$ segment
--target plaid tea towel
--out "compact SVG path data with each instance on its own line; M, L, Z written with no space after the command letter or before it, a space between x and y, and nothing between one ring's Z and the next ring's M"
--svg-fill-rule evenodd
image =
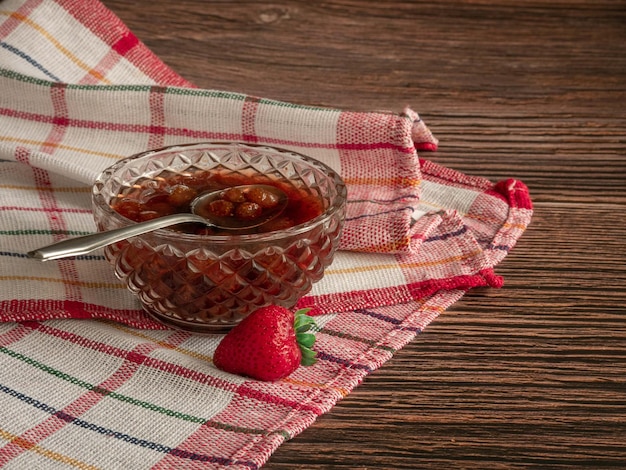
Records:
M0 425L0 465L9 468L259 468L282 442L299 434L388 359L471 287L502 284L492 268L507 255L530 221L532 207L526 186L514 179L493 183L481 178L470 177L418 157L417 150L435 150L438 143L416 113L356 113L302 106L227 92L197 89L164 65L112 13L96 0L5 0L0 3L0 321ZM212 366L211 358L221 336L202 336L166 329L146 316L99 254L41 264L25 257L26 252L56 240L93 231L89 194L94 176L117 159L148 149L171 144L211 140L236 140L284 147L316 157L340 171L349 188L348 217L341 250L325 276L299 304L316 308L318 326L316 347L319 362L275 383L263 383L224 373Z

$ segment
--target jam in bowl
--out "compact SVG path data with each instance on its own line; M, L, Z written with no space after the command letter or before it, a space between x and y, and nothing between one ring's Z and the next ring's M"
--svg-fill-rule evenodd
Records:
M171 214L190 211L190 202L205 192L222 191L211 209L213 215L249 219L271 210L277 203L275 194L284 194L287 200L279 215L244 230L233 231L192 223L161 229L110 245L104 251L116 274L138 298L145 311L165 325L198 332L225 332L257 308L272 304L291 307L323 277L325 268L331 263L338 245L345 216L346 188L338 174L326 165L310 157L286 150L235 142L231 143L204 143L174 146L142 153L119 161L104 171L93 186L92 198L96 223L99 230L104 231ZM244 185L258 185L250 195L231 188Z

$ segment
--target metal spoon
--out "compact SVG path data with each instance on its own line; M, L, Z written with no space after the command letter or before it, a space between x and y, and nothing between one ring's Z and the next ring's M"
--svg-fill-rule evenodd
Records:
M279 198L278 204L267 210L261 217L250 220L242 220L227 216L223 217L213 216L207 209L209 204L216 199L220 198L225 189L201 194L194 199L191 204L191 213L181 213L166 216L107 231L87 235L66 240L42 247L27 253L28 257L39 260L44 261L82 255L116 242L162 228L183 223L201 223L211 227L235 231L249 229L266 223L281 214L287 205L287 196L283 191L273 186L256 184L233 187L245 191L254 188L261 188L274 194Z

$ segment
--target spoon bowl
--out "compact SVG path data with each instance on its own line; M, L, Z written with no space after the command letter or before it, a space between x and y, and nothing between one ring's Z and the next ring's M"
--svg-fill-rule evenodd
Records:
M208 220L212 226L226 230L244 230L260 226L274 219L282 213L287 205L288 199L284 191L275 186L260 184L249 184L236 186L221 190L202 193L191 202L191 212Z
M115 229L73 238L42 247L27 253L28 257L42 261L59 259L87 254L95 250L120 241L156 230L184 223L199 223L224 230L241 231L260 226L278 217L284 210L288 202L288 196L280 189L272 185L252 184L250 185L241 185L200 194L190 204L191 213L181 213L164 216Z

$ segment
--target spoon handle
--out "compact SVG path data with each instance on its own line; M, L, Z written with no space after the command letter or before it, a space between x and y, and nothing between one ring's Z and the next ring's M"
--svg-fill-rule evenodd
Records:
M190 222L198 222L210 225L207 220L199 216L188 213L181 213L158 218L109 231L99 232L79 237L69 239L45 246L27 253L27 257L43 261L58 259L75 256L82 255L116 242L162 228L181 223Z

